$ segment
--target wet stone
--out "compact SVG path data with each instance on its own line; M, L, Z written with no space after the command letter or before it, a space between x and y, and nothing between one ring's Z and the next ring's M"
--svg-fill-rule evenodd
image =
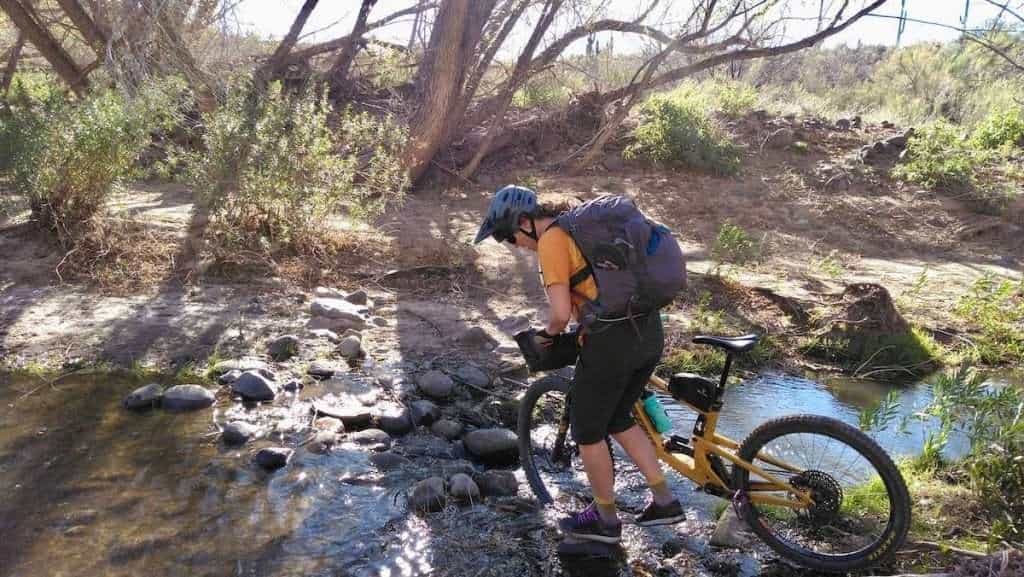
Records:
M240 359L232 359L219 362L212 369L215 374L222 374L232 370L236 370L243 372L254 370L270 370L267 363L258 359L250 358L242 358Z
M454 381L447 375L440 371L432 370L422 375L417 382L420 391L430 397L437 399L444 399L451 395L454 388Z
M307 373L317 379L327 379L331 378L337 373L345 373L349 370L346 365L332 361L322 360L316 360L311 363L307 369Z
M241 370L233 369L223 374L218 378L218 382L223 385L228 385L234 383L243 373Z
M340 442L340 437L337 432L329 430L320 430L315 433L313 439L307 444L307 449L314 454L322 454L330 452L331 448Z
M380 327L385 327L389 325L388 320L382 317L373 317L372 322L375 326Z
M277 389L276 384L254 371L244 373L231 385L233 393L240 395L243 399L256 402L269 401L273 400L277 393Z
M430 477L419 482L415 485L409 498L409 504L412 509L419 512L435 512L443 509L446 502L444 480L439 477Z
M230 445L243 445L255 436L256 428L251 424L241 421L233 421L224 425L222 432L222 438L225 444Z
M475 479L483 495L488 496L513 496L518 494L519 482L515 475L512 471L498 470L490 470L481 474L475 475Z
M273 360L278 361L284 361L295 355L299 351L300 340L298 336L294 335L284 335L275 339L268 344L268 353Z
M417 457L426 457L442 459L451 459L455 458L451 443L438 437L428 435L408 438L403 442L403 449L406 454Z
M479 501L481 497L480 489L470 476L464 473L458 473L450 477L449 481L450 493L454 500L461 502L466 502L470 503Z
M369 461L376 467L381 470L391 470L412 464L410 460L403 456L389 451L384 452L375 453L370 456Z
M459 437L463 430L463 426L460 422L448 419L442 419L433 423L430 428L432 433L447 440L453 440Z
M285 383L280 387L287 392L294 392L304 388L304 384L300 380L296 379L291 379Z
M410 408L414 424L418 426L428 426L441 417L441 409L435 404L428 400L418 400L410 403Z
M267 470L275 470L285 466L287 464L294 452L292 449L281 447L267 447L259 450L253 457L253 462L258 466Z
M313 409L317 414L335 418L340 420L348 430L368 427L372 421L372 416L369 408L351 404L333 405L323 401L315 401L313 405Z
M340 419L332 417L320 417L315 420L313 426L316 429L320 431L331 431L336 433L340 433L345 431L344 423Z
M123 401L124 408L131 410L142 410L152 408L158 406L161 402L163 395L163 389L159 384L153 383L137 389L127 396Z
M456 379L468 384L480 387L485 387L489 385L491 381L490 377L485 371L478 367L471 365L464 365L457 370L455 374Z
M410 409L400 408L402 409L395 410L379 415L376 420L380 428L391 435L404 435L410 432L414 427Z
M188 411L206 408L212 405L215 400L214 394L200 385L188 384L186 385L176 385L166 390L163 399L162 404L163 408L169 411Z
M356 444L367 448L372 451L382 451L391 447L391 437L384 431L377 429L367 429L349 435L348 440Z
M347 359L356 359L362 357L364 353L363 352L361 340L358 336L350 335L342 339L337 348L338 353L343 357Z
M511 464L517 461L518 453L518 438L512 430L497 428L491 429L479 429L466 433L462 439L468 452L474 457L486 463L499 464Z

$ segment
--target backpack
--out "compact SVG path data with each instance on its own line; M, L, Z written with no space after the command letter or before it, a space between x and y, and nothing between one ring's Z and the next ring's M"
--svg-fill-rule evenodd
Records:
M598 300L585 302L580 308L578 321L586 327L598 320L613 321L655 311L669 304L686 285L686 265L680 246L667 227L644 216L630 198L607 194L560 214L553 223L566 231L577 244L588 265L570 278L570 289L593 274L598 288Z

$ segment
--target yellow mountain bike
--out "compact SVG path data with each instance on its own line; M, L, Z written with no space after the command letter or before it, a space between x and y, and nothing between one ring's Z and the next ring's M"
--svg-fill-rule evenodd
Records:
M727 358L719 381L692 374L678 374L666 381L654 375L648 385L655 392L672 397L698 413L691 436L661 436L638 400L633 415L654 442L659 459L690 480L706 493L731 500L738 514L763 541L784 558L811 569L832 572L849 572L873 566L888 558L903 544L910 526L911 504L906 484L890 457L875 441L857 429L835 419L814 415L798 415L773 419L756 428L741 444L715 432L733 356L750 351L757 344L758 334L739 337L697 336L693 342L723 349ZM582 475L577 449L569 437L571 381L551 374L534 382L525 394L519 409L518 428L521 463L532 490L544 506L554 502L551 489L561 493L562 485L579 487L578 475Z

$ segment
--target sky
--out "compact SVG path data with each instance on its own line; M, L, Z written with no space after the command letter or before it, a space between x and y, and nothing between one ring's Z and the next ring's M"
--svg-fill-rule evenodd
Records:
M303 0L244 0L238 9L238 20L243 27L265 37L280 38L286 34ZM322 41L348 34L360 4L359 0L321 0L304 28L305 41ZM825 45L896 44L898 21L886 18L867 17L855 23L847 30L829 39ZM908 17L938 22L958 27L964 10L964 0L906 0ZM942 41L954 39L958 34L954 31L908 21L900 43L904 45L925 41ZM975 0L971 5L967 23L969 27L978 27L996 15L999 9L982 0ZM640 0L605 0L609 17L630 18L644 2ZM412 17L398 21L374 34L383 39L406 42L410 33ZM412 0L380 0L369 17L371 21L414 4ZM793 0L793 15L813 17L817 15L818 0ZM525 41L527 32L520 31L510 38L505 49L508 53L516 52ZM889 0L876 13L884 15L898 16L900 10L901 0ZM813 27L813 23L795 23L790 25L789 34L794 36L805 31L807 26ZM615 40L617 51L628 50L630 39ZM676 0L675 4L681 7L691 4L685 0ZM581 50L582 42L578 42L573 50ZM671 12L664 17L673 17Z

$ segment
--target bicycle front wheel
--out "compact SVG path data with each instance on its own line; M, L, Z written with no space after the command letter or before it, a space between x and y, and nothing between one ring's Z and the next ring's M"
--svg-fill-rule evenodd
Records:
M767 481L739 466L734 467L734 486L741 490L741 510L743 518L760 538L781 556L808 568L831 572L848 572L875 566L890 557L903 544L910 526L911 504L905 482L891 459L879 445L861 431L837 420L820 416L802 415L775 419L763 424L752 432L738 450L738 456L793 488L792 492L757 484ZM812 506L795 508L761 502L758 497L791 498L796 491L808 493L813 501Z

